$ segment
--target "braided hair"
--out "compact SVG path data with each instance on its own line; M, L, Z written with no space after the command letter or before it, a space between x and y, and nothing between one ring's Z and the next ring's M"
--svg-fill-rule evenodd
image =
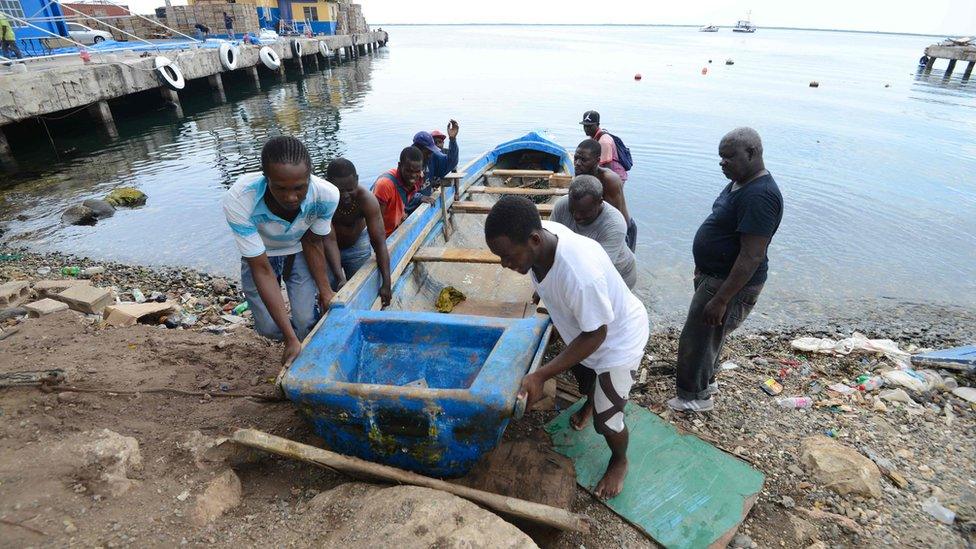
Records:
M289 136L277 136L268 140L262 148L261 159L261 166L263 171L267 172L271 164L300 165L304 164L310 173L312 164L309 152L303 143L295 137Z

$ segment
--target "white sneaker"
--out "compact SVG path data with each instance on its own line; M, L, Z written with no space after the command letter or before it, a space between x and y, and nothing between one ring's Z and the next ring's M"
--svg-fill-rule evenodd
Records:
M706 389L706 394L710 397L719 394L719 385L717 381L709 383Z
M714 407L714 403L711 399L699 400L684 400L679 397L675 397L667 402L668 406L675 411L690 412L698 412L711 411Z

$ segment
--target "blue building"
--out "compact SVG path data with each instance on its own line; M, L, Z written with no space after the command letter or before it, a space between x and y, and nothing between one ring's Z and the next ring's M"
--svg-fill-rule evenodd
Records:
M68 36L67 30L60 5L57 1L45 0L0 0L0 11L7 15L18 41L31 41L24 43L24 49L31 50L34 43L40 39L52 38L52 34L59 36ZM14 17L28 21L30 26L15 20Z

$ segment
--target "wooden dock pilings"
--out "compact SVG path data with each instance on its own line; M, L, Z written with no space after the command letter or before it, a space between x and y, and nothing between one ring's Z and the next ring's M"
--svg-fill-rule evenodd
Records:
M949 63L946 69L944 77L949 78L952 74L958 61L968 62L967 66L963 75L964 80L969 79L976 65L976 41L970 40L948 40L941 43L932 45L926 48L924 53L928 58L924 68L926 74L930 73L937 59L948 59Z

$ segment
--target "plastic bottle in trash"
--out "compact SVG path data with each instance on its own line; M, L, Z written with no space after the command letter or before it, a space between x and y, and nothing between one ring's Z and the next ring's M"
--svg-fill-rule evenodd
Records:
M953 524L955 519L955 512L943 506L939 503L938 499L934 497L930 497L922 503L922 509L938 521L949 525Z
M884 385L884 380L881 376L876 376L864 380L857 386L858 390L864 392L876 390Z
M144 303L146 300L146 298L139 288L133 288L131 292L134 300L137 303Z
M240 304L235 307L234 306L233 313L235 315L241 315L244 311L248 310L249 306L247 301L245 301Z
M802 397L784 397L776 400L777 405L783 408L793 409L810 408L813 404L812 398L804 396Z
M79 267L73 266L71 267L63 267L61 270L61 274L67 276L77 276L80 274L81 270Z

